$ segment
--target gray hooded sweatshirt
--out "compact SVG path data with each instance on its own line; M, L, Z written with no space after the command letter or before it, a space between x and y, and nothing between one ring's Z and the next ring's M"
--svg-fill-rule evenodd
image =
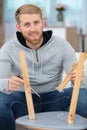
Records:
M74 50L68 42L63 39L52 34L47 42L36 51L21 44L17 36L12 40L5 43L0 50L0 91L5 93L9 93L8 90L8 82L10 77L14 75L21 75L22 73L20 61L19 57L19 53L20 51L24 51L26 59L27 66L30 82L31 87L37 91L39 93L44 93L52 91L54 91L56 86L57 88L60 83L61 83L63 70L65 70L67 74L71 69L73 64L77 61ZM24 86L20 86L22 87L17 91L24 91ZM49 30L48 32L44 32L48 35L49 35ZM50 33L52 33L51 31Z

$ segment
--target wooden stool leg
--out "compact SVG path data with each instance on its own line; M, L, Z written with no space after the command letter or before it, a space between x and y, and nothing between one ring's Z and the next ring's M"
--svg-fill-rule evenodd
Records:
M23 78L24 82L25 90L26 98L28 110L29 115L29 119L35 119L35 115L33 103L32 98L31 89L29 79L27 68L25 57L24 52L22 51L19 53L21 65Z
M85 58L85 54L81 54L80 56L79 65L78 63L78 68L75 81L73 90L71 102L69 114L68 121L69 124L73 124L74 122L75 115L77 103L78 100L79 90L82 78L83 71L83 67Z
M78 64L79 63L75 64L75 65L68 75L66 77L60 84L57 88L57 90L61 92L67 84L71 79L71 71L75 70L76 68L77 70Z

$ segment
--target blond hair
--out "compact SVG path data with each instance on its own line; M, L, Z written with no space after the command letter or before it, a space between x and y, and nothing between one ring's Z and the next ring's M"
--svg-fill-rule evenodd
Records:
M30 4L26 4L24 5L23 5L16 10L15 15L15 16L17 23L20 23L20 15L23 14L30 14L28 15L35 14L39 14L41 17L42 19L42 10L38 7L34 5Z

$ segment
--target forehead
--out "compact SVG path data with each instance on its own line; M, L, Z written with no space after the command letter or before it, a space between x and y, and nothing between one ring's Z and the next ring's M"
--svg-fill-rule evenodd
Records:
M41 20L41 16L38 14L30 14L32 15L26 14L21 14L20 17L20 21L23 22L33 22L37 20Z

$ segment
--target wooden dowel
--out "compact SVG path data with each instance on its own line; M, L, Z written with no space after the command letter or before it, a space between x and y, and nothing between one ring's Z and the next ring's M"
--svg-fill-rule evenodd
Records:
M77 70L78 64L79 63L75 64L73 68L65 78L60 84L57 88L57 90L61 92L67 84L71 79L71 72L75 70L76 68Z
M29 79L29 75L28 74L26 62L24 52L22 51L20 51L19 55L21 64L22 72L24 83L25 90L27 105L28 109L29 119L35 119L35 115L33 103L32 97L30 84Z
M56 87L57 90L61 92L61 90L62 92L64 88L68 83L71 79L71 72L76 70L78 68L78 64L79 63L75 64L71 71L69 73L65 78L60 84L58 87ZM87 51L83 53L80 54L84 54L85 59L84 60L87 58Z
M75 115L77 103L78 100L79 90L82 78L83 71L83 67L85 58L85 54L81 54L80 56L79 65L78 63L78 68L75 81L73 90L71 102L70 107L68 119L68 123L71 124L75 123L74 122Z

